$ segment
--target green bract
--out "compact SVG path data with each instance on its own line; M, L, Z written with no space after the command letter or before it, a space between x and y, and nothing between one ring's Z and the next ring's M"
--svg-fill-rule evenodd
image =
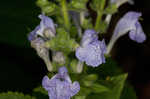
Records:
M59 9L58 5L57 5L54 3L47 0L37 0L36 5L37 3L37 7L38 6L41 8L42 12L43 12L48 15L52 15L53 14L58 13L58 9Z
M117 12L118 10L117 6L115 5L117 4L109 4L107 8L105 8L104 13L107 14L113 14Z
M47 0L37 0L37 3L36 1L37 6L42 7L49 5L49 1Z
M90 5L93 10L98 11L103 10L101 9L104 5L101 4L106 0L92 0L92 3Z
M49 4L47 6L41 7L42 11L43 12L44 12L49 15L55 13L56 9L57 6L53 3Z
M47 44L50 48L51 50L56 51L61 51L65 53L66 54L67 54L75 50L75 49L78 45L75 41L75 40L70 38L69 34L62 28L58 28L57 30L57 34L55 38L52 38L49 42L48 40Z
M83 21L83 24L81 24L84 29L88 29L91 28L89 29L93 28L93 26L91 22L92 22L90 18L89 19L85 18Z
M86 4L88 0L71 0L71 2L69 6L76 9L83 9L81 10L85 9L84 10L86 9Z

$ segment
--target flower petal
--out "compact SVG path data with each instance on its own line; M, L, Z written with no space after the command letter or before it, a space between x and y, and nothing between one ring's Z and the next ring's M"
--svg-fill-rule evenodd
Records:
M84 62L87 56L87 53L86 48L78 47L76 50L75 54L78 59L82 62Z
M141 43L145 41L146 40L146 36L143 31L141 24L138 22L134 25L136 25L136 30L131 30L129 33L129 35L130 39L131 39L139 43Z
M47 33L47 35L54 36L56 32L55 27L55 25L52 19L47 16L46 16L42 14L40 16L39 14L39 18L41 19L40 25L40 28L37 32L38 35L43 36L44 36L43 33ZM49 33L49 34L48 35L48 33Z
M100 41L96 41L92 43L87 46L86 47L87 52L87 56L85 61L87 65L89 65L93 67L96 67L100 65L101 63L102 65L103 60L102 62L102 57L103 53L101 49L101 42Z
M64 66L62 67L60 67L58 71L59 74L63 74L68 73L68 71L66 67Z
M72 85L72 83L68 74L66 73L68 72L66 68L67 67L62 67L58 70L59 72L57 74L50 79L46 76L44 77L42 81L42 85L48 92L49 98L52 99L70 99L73 95L78 94L76 93L80 90L80 86L79 83L75 81Z
M105 62L104 52L105 54L106 52L106 47L105 42L104 40L100 41L98 39L97 32L95 30L89 29L85 31L81 42L81 46L76 49L76 53L75 53L77 58L82 62L84 62L85 61L87 65L94 67L96 67L103 63L104 62Z
M137 29L136 28L136 26L135 25L141 15L141 13L135 12L129 11L131 12L129 12L122 17L117 24L115 30L114 31L114 35L113 35L115 38L118 37L125 35L128 31L133 30Z
M53 82L47 77L49 76L44 76L43 80L42 81L42 86L47 90L48 90L52 87L55 86L55 83L51 83Z
M70 90L71 97L78 93L80 89L80 85L76 80L73 84L72 83L70 87L71 91Z
M91 29L87 29L84 33L83 37L82 38L81 45L84 46L85 46L91 42L95 40L98 40L97 32L96 31Z
M70 99L70 97L71 97L69 93L70 93L70 83L69 82L57 80L56 87L57 94L56 92L57 99Z
M34 40L37 36L36 32L38 32L36 31L40 29L40 25L38 25L33 31L29 33L28 38L29 42L30 41Z

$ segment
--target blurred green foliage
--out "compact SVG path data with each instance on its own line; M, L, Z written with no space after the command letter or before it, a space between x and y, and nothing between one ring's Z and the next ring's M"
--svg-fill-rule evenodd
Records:
M0 93L0 99L37 99L28 95L24 95L23 93L12 92L9 92L5 93Z

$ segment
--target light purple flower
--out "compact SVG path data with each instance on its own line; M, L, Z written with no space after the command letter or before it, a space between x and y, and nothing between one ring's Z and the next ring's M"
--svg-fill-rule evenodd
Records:
M73 84L72 81L71 82L70 78L68 74L68 72L66 68L67 67L61 67L60 69L59 67L58 73L50 79L46 76L43 78L42 82L42 86L48 91L49 99L69 99L73 96L79 92L80 88L80 86L78 82L76 80Z
M118 39L119 37L124 35L128 32L130 32L129 35L129 37L133 40L138 42L139 43L145 42L143 41L146 40L146 37L139 22L138 21L138 20L141 15L141 13L135 12L129 11L131 12L129 12L122 17L117 24L117 25L114 31L113 37L114 39L116 38Z
M41 14L40 16L39 14L39 18L41 19L40 25L39 25L31 32L30 33L28 36L28 40L30 41L35 39L38 35L45 38L45 37L49 39L49 38L54 37L56 33L55 26L55 25L52 19L46 16Z
M106 54L109 54L111 50L113 47L113 46L118 39L119 38L129 32L129 35L130 39L131 39L139 43L141 43L145 41L146 39L146 35L145 35L141 26L138 20L139 18L142 14L137 12L129 11L131 12L126 13L119 21L116 26L113 34L107 47L107 51Z
M95 30L89 29L87 30L85 30L84 34L81 41L81 45L84 46L88 45L89 43L93 41L98 40L97 32Z
M100 41L98 39L97 33L93 30L86 30L84 34L81 42L81 46L76 49L76 53L75 54L78 59L82 62L84 62L88 65L94 67L96 67L103 63L105 63L105 60L104 53L106 53L106 47L105 42L104 40Z
M134 4L133 0L111 0L109 1L113 4L116 4L117 6L118 7L127 2L131 4Z
M39 16L40 20L41 18L40 27L40 28L37 32L38 35L42 36L46 35L47 36L54 37L56 32L55 27L55 25L52 19L47 16L46 16L42 14L40 15Z
M41 29L40 28L40 25L38 25L33 31L29 33L28 38L29 41L31 41L35 39L36 37L37 39L37 32L36 34L37 30Z
M32 40L31 39L31 43L32 49L33 47L36 51L39 57L43 59L46 65L48 70L51 71L52 71L52 66L49 56L49 49L45 47L45 42L42 38L38 37L36 38Z

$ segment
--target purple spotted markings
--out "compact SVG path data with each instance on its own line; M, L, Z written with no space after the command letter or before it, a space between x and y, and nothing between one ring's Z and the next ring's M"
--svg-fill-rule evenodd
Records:
M84 62L89 66L96 67L103 63L105 63L105 59L104 55L106 51L106 47L105 42L104 40L100 41L98 39L97 33L93 30L88 29L88 30L85 31L81 41L81 46L76 49L76 54L75 52L76 57L80 60L78 61Z

